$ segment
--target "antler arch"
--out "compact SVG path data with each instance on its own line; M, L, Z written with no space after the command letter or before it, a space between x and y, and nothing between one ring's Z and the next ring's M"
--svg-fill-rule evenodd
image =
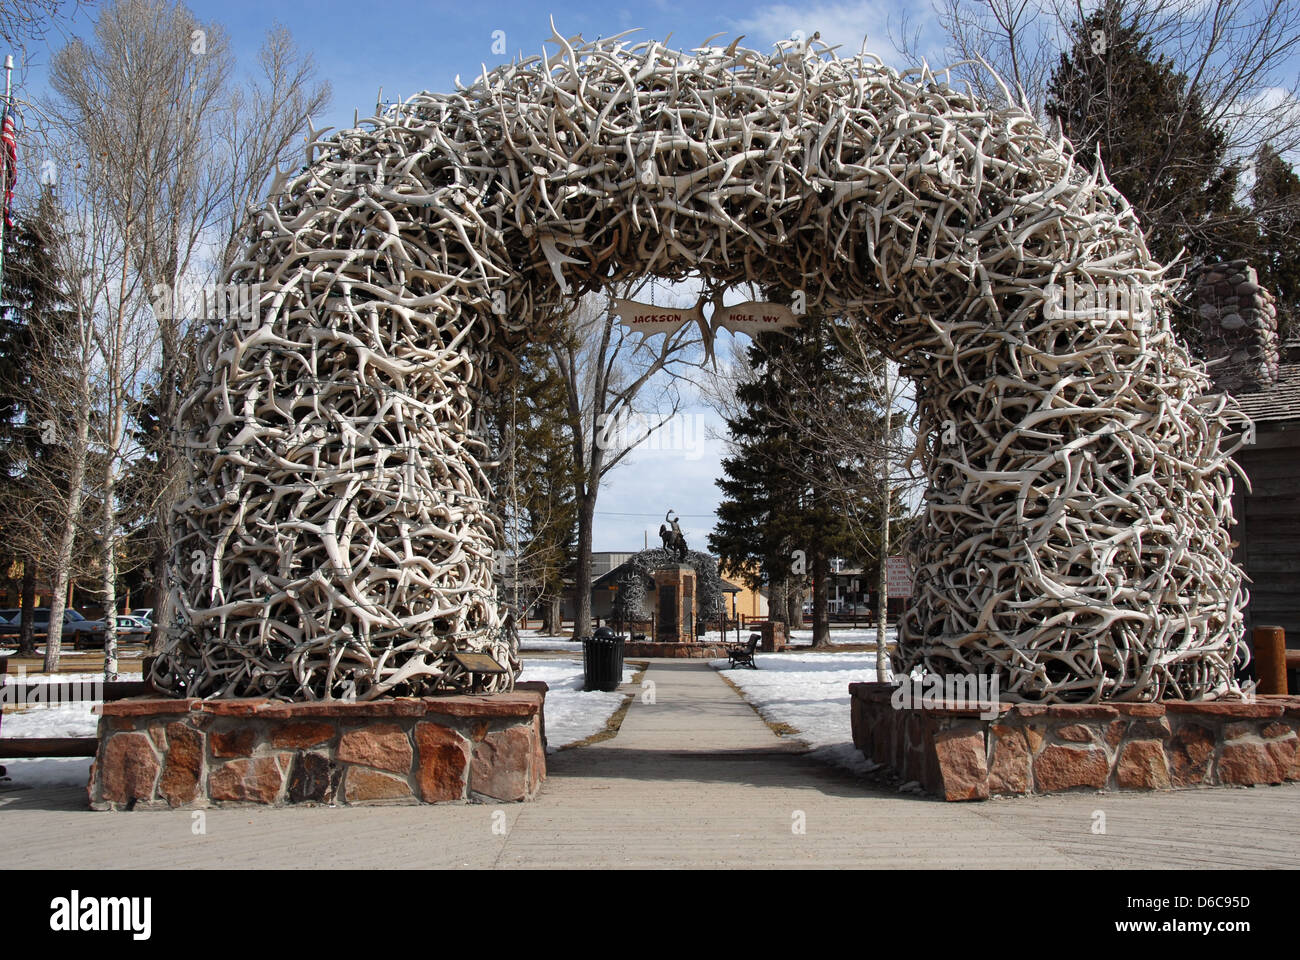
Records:
M216 328L200 350L201 381L181 413L193 477L175 523L176 599L184 621L155 667L156 682L191 694L366 698L443 689L500 689L511 677L475 684L451 654L485 650L517 670L516 651L494 602L494 521L474 423L474 392L492 385L517 338L543 336L575 295L639 273L797 291L820 309L860 317L917 382L922 428L931 436L923 531L916 545L918 599L903 625L897 667L999 673L1005 695L1039 701L1230 694L1244 595L1228 541L1232 470L1223 442L1234 415L1169 330L1163 267L1151 260L1130 205L1018 108L991 108L925 70L906 78L867 55L843 60L822 46L781 46L770 56L733 45L682 52L618 37L591 43L554 37L558 53L503 66L450 95L419 94L355 129L311 142L303 171L280 177L248 229L246 253L229 278L259 290L257 318ZM1112 286L1146 297L1149 315L1063 303L1053 291Z

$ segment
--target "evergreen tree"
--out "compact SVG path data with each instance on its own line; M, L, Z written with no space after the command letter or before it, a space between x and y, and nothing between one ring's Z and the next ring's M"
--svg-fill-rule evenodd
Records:
M871 385L853 373L844 362L829 326L841 320L811 316L805 325L787 335L761 334L750 348L749 361L756 377L738 387L736 397L741 410L727 421L734 454L723 459L724 476L716 482L725 495L708 545L728 571L745 579L753 590L765 583L772 588L771 618L787 620L780 598L794 592L791 580L810 573L813 584L814 645L828 641L828 577L833 556L864 560L839 499L844 495L859 499L861 511L875 510L875 479L824 444L809 443L800 426L814 416L823 417L833 404L843 431L865 436L879 420Z
M20 636L20 653L30 656L35 653L31 614L38 576L49 544L53 542L58 520L49 511L46 486L51 475L59 475L54 424L48 417L49 371L35 377L33 368L40 344L58 341L61 328L73 322L64 282L57 267L54 198L50 188L45 187L32 214L19 216L13 229L5 233L3 295L0 299L0 481L6 506L0 525L0 561L7 570L21 565L20 603L24 626ZM58 375L56 356L54 375Z
M1261 282L1277 299L1279 334L1283 340L1300 335L1300 178L1271 145L1265 144L1256 159L1255 176L1251 197L1260 234L1259 253L1250 259Z
M1049 83L1046 110L1075 146L1079 162L1089 166L1099 154L1109 180L1132 204L1147 235L1148 248L1155 259L1168 264L1185 248L1189 268L1210 260L1250 257L1250 239L1242 225L1250 216L1237 199L1242 165L1228 156L1226 133L1211 120L1207 107L1189 88L1189 80L1143 33L1125 0L1109 0L1074 25L1072 49L1063 53ZM1185 286L1173 321L1188 342L1197 343L1199 326Z

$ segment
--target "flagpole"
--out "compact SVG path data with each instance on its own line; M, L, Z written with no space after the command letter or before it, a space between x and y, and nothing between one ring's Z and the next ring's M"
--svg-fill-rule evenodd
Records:
M13 55L6 55L4 65L6 82L5 87L4 110L9 111L11 102L11 80L13 65ZM0 297L3 297L4 271L4 264L6 215L0 214ZM3 161L0 167L0 190L4 191L7 199L9 172L8 168L9 160L7 151L0 151L3 156Z

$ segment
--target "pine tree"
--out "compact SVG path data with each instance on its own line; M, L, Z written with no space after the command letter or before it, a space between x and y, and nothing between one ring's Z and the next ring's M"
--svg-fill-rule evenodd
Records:
M1185 248L1187 265L1251 255L1242 225L1249 216L1236 199L1242 166L1227 155L1227 135L1211 119L1205 104L1189 90L1189 79L1141 33L1123 0L1109 0L1074 26L1071 51L1062 54L1049 84L1046 110L1074 144L1079 162L1091 166L1098 153L1111 182L1131 202L1147 235L1148 248L1156 260L1168 264ZM1173 318L1178 331L1194 345L1200 328L1185 285Z
M1251 197L1260 234L1259 253L1251 259L1261 282L1277 298L1279 334L1283 340L1300 335L1300 178L1271 145L1265 143L1256 159L1255 176Z
M55 199L49 187L42 190L34 212L19 216L14 228L5 235L3 295L0 299L0 477L6 508L0 522L1 564L22 566L21 602L23 629L20 635L20 653L35 655L32 614L37 577L58 525L47 498L49 480L61 475L56 437L58 424L48 416L55 403L45 394L61 392L48 379L59 376L57 356L48 358L42 377L33 373L42 344L57 343L73 320L65 284L56 262Z
M741 410L727 421L734 454L723 459L724 476L715 482L725 494L708 544L726 569L744 578L753 590L766 583L773 589L772 619L787 620L778 598L798 591L792 579L812 574L814 645L828 641L828 581L832 557L854 558L860 547L833 491L842 495L845 477L854 477L849 495L861 499L864 510L871 510L874 482L823 444L809 443L801 431L802 422L834 406L844 431L868 432L877 418L870 387L846 367L830 330L833 318L810 317L805 325L788 335L761 334L749 350L749 361L756 378L739 386L736 396Z

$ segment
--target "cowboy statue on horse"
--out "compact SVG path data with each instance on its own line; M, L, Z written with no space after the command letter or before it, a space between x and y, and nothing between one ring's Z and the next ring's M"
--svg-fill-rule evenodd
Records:
M679 562L686 560L688 551L687 544L674 513L670 508L665 517L666 523L661 525L659 535L662 541L664 550L675 553Z

